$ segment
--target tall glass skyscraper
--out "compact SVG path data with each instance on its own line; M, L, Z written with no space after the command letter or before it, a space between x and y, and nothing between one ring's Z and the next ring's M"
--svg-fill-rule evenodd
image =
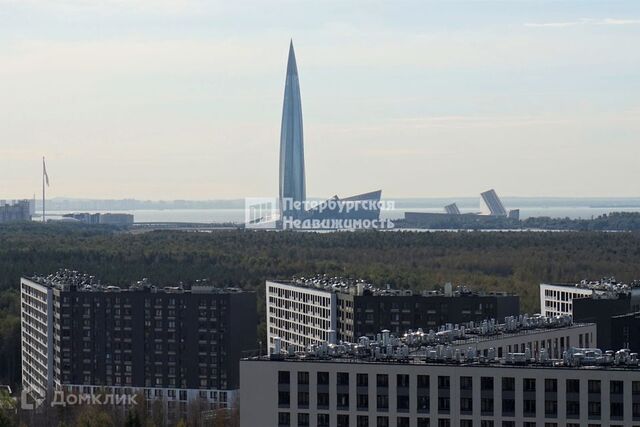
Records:
M304 202L306 198L303 136L303 127L300 89L295 55L293 45L291 41L289 52L284 96L281 128L279 182L279 193L281 212L284 215L297 217L301 213L292 206L292 202Z

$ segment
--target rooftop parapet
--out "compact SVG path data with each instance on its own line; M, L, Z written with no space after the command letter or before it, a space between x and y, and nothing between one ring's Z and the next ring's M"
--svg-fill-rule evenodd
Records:
M324 275L316 275L308 277L294 277L290 280L274 280L271 282L296 286L303 288L316 289L331 292L358 295L389 296L412 296L414 295L427 297L432 296L450 296L454 297L479 295L480 296L503 296L512 295L505 292L486 292L473 290L464 285L459 285L454 288L450 283L445 284L444 290L433 290L415 291L407 289L393 289L390 284L380 287L364 280L345 277Z
M441 344L424 346L411 340L412 334L406 334L402 337L397 337L384 330L374 340L361 336L357 343L341 342L337 344L322 343L310 345L306 351L296 352L291 348L285 353L281 352L280 338L275 337L275 351L269 356L247 359L253 360L320 361L326 361L350 363L372 363L433 364L485 366L522 366L556 368L578 368L583 367L607 369L640 369L638 355L626 349L615 351L605 351L595 348L578 348L572 347L565 351L560 359L552 359L546 349L541 349L535 357L528 346L523 353L508 353L499 359L494 348L489 349L487 355L479 353L474 347L470 346L466 349L454 348L450 345Z
M577 283L549 283L549 285L556 286L573 287L583 289L587 289L599 292L625 293L630 291L635 288L640 288L640 280L635 280L629 283L618 282L613 276L608 278L602 278L598 280L590 280L584 279Z
M126 287L102 284L95 276L68 269L60 269L55 273L47 275L36 274L25 278L41 285L65 291L86 292L151 292L180 293L188 292L201 294L212 293L238 293L245 292L241 289L236 287L218 287L211 284L208 280L204 279L198 280L186 286L181 283L175 286L168 286L160 287L155 285L147 278L137 281Z

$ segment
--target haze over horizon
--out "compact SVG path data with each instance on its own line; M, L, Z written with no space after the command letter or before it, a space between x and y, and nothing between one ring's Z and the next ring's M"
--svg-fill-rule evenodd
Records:
M299 68L304 126L307 195L315 197L346 195L382 188L384 197L473 197L492 187L502 196L555 197L639 197L640 144L640 3L629 1L597 2L568 1L366 2L366 6L343 2L279 1L277 6L256 1L233 4L223 2L148 0L94 2L83 0L49 2L0 0L0 199L25 198L41 194L41 157L45 154L51 183L47 196L105 199L203 200L276 195L282 102L289 40L293 38Z

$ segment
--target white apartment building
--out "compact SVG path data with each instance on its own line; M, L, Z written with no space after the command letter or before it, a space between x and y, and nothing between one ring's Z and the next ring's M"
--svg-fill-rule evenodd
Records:
M593 290L588 288L581 288L568 284L540 284L540 313L546 316L572 315L572 300L575 298L584 298L589 297L593 294Z
M527 354L510 353L504 358L453 358L441 352L432 357L415 357L407 347L397 346L393 338L385 337L379 342L348 346L322 346L304 355L290 357L274 356L241 360L240 387L242 391L241 427L475 427L640 427L640 370L636 354L620 351L614 355L604 354L596 349L574 349L567 352L561 360L550 360L544 352L538 359L529 358Z
M335 293L323 289L303 288L284 282L266 281L267 318L267 333L269 354L273 351L275 337L280 337L284 348L292 347L296 351L303 351L308 345L325 341L333 341L337 323L337 297Z
M545 316L549 317L567 315L573 315L573 299L580 298L588 298L595 294L600 295L630 292L633 299L640 298L640 286L636 283L628 284L618 283L613 278L594 281L590 281L584 280L575 284L540 284L539 288L540 296L540 313Z
M54 314L52 292L51 288L34 282L28 279L22 278L20 283L21 291L21 336L22 368L22 387L35 398L44 398L48 392L54 388L53 344L53 318Z

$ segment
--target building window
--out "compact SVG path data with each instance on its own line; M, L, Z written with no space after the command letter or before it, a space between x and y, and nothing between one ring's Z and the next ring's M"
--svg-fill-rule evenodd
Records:
M349 427L349 415L342 414L338 414L337 417L337 427Z
M461 419L460 422L460 427L473 427L473 420L469 419Z
M290 413L286 412L279 412L278 415L278 426L281 427L290 427Z
M450 409L450 399L447 397L439 397L438 400L438 411L448 413Z
M347 393L338 393L337 396L337 408L341 410L343 410L348 409L349 405L349 394Z
M329 383L329 373L327 372L318 372L317 375L317 384L320 385L328 385Z
M598 419L601 415L601 403L599 402L591 401L589 402L588 403L588 413L589 417L598 417Z
M480 425L480 427L494 427L494 422L491 420L481 420Z
M492 415L494 410L494 399L492 398L481 398L481 413L484 415Z
M318 414L317 417L317 427L329 427L330 425L330 415L328 414Z
M610 394L613 395L619 395L623 394L623 381L610 381Z
M327 409L329 406L329 393L318 393L317 396L317 404L318 408L323 409Z
M389 418L385 416L378 416L376 422L376 427L389 427Z
M308 408L309 404L309 392L304 391L300 391L299 393L298 391L298 407L301 408Z
M579 380L575 379L567 379L566 382L566 392L569 393L579 393L580 389L579 388Z
M309 414L307 413L298 413L298 427L308 427L309 425Z
M309 383L309 372L298 372L298 384L301 385L308 385Z
M450 419L445 419L442 418L438 419L438 427L451 427Z
M460 389L463 390L472 390L472 377L466 376L461 376L460 379Z
M513 421L503 421L502 423L502 427L515 427L515 422Z
M555 400L545 400L545 416L550 416L554 417L557 416L557 401Z
M368 410L368 394L358 394L357 397L357 409L360 410Z
M588 383L588 393L598 394L601 393L601 382L598 380L589 380Z
M357 418L357 427L369 427L369 418L368 416L358 415Z
M618 419L623 417L624 413L624 407L622 402L610 402L610 416L613 417L618 418Z
M290 393L286 391L279 391L278 394L278 402L279 406L287 406L287 408L290 404Z
M357 374L357 386L360 387L368 387L368 374Z
M278 384L287 385L291 384L290 383L290 372L288 371L278 371Z
M342 372L338 372L337 375L337 385L340 386L348 386L349 384L349 373Z
M545 379L545 392L557 392L557 379Z
M388 387L388 375L384 374L377 374L376 379L377 388L378 387Z
M430 427L430 419L428 418L418 418L417 421L417 427Z
M502 390L505 391L515 391L515 378L511 377L503 377L502 380Z
M398 417L397 420L397 427L410 427L410 419L407 417Z
M409 395L397 395L397 410L400 412L408 412L410 408L410 400Z
M532 378L524 378L523 385L523 391L526 392L535 392L536 390L536 380Z
M428 413L429 411L429 396L427 395L418 395L417 398L417 411L420 413Z
M523 412L525 416L535 416L536 410L536 400L534 399L524 399L523 402Z
M403 374L398 374L397 377L397 386L398 388L402 387L407 388L409 387L409 375Z
M427 375L418 375L417 378L417 388L420 389L429 389L430 386L429 381L429 376Z
M460 399L460 408L461 412L468 412L466 413L472 412L472 398L462 397Z
M579 401L568 400L566 403L566 416L569 418L578 418L580 413L580 408Z
M377 403L376 401L378 411L388 411L388 395L384 394L378 394L377 397Z
M494 382L493 377L481 377L481 390L486 391L490 391L494 389Z
M448 376L438 376L438 388L441 389L449 389L450 387L450 377Z
M502 402L502 412L503 416L512 416L515 412L515 400L513 399L503 399Z

